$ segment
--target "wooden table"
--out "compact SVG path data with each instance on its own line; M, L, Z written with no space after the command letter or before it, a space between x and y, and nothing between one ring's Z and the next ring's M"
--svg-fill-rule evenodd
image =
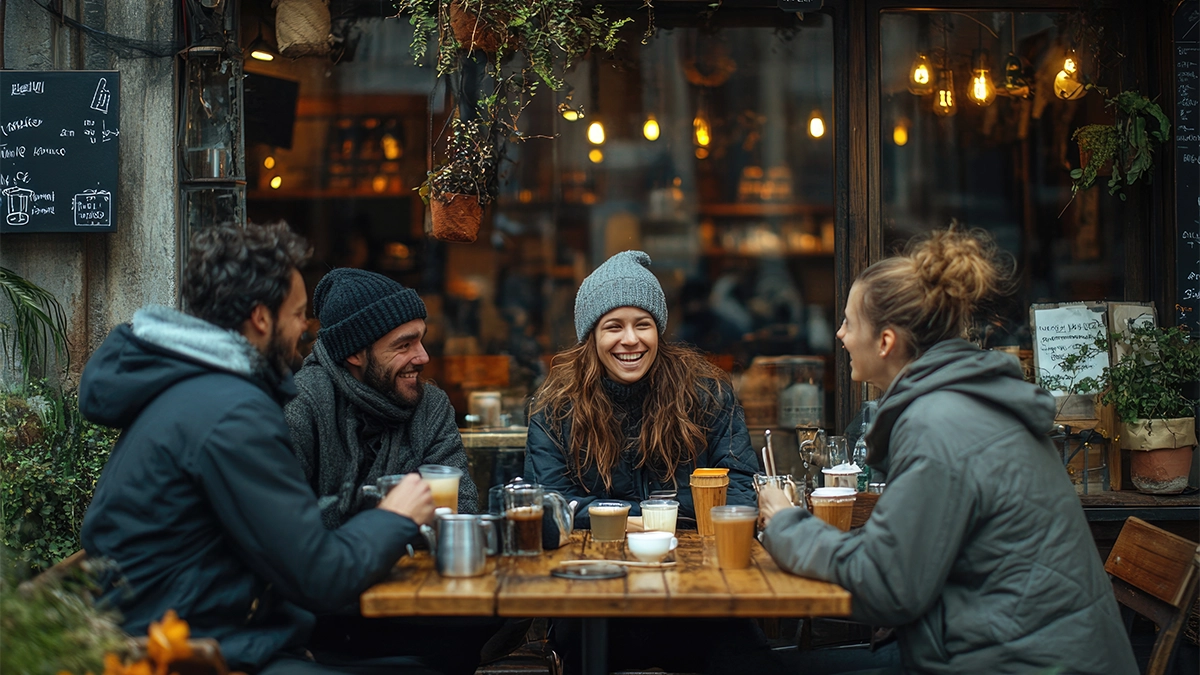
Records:
M537 557L491 557L485 575L466 579L446 579L435 572L430 554L424 551L400 560L390 577L361 595L361 612L368 617L411 616L583 617L583 659L585 673L606 673L607 617L789 617L850 615L851 594L835 584L803 578L781 571L758 542L754 542L752 565L744 570L720 570L716 564L715 539L690 532L680 532L675 567L656 569L628 568L628 574L620 579L587 581L567 580L548 575L561 561L583 559L630 559L623 544L592 543L588 532L576 532L568 545Z

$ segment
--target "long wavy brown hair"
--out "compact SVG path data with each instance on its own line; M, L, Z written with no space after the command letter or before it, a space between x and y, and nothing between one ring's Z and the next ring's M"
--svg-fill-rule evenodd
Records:
M660 342L657 357L645 376L647 391L644 401L637 467L649 466L660 472L662 481L672 480L680 465L694 463L706 447L709 427L721 407L721 386L731 386L728 374L707 361L702 354L685 345ZM594 465L608 490L612 485L612 473L620 458L626 442L612 403L603 389L601 381L606 375L598 355L594 334L590 334L585 341L556 355L548 376L536 395L529 415L544 411L549 433L553 436L559 434L569 419L571 424L569 448L557 439L581 484L585 473Z

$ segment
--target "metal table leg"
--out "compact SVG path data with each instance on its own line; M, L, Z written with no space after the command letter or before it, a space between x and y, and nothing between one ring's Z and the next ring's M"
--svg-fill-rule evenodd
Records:
M583 675L608 675L607 656L608 639L606 618L583 618L582 623L582 665Z

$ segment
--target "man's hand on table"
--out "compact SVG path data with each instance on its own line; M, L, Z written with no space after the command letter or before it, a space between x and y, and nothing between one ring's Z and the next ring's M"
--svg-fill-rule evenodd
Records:
M409 518L419 525L427 525L433 523L434 505L431 491L428 484L420 478L419 474L411 473L405 476L400 483L390 490L379 503L378 508L384 509L405 517Z
M785 492L781 488L771 485L760 486L758 498L758 504L763 529L767 527L771 518L780 511L793 508L793 505Z

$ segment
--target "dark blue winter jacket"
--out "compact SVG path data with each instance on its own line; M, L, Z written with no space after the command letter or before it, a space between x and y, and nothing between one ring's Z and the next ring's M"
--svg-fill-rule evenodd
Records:
M81 541L90 558L109 558L114 564L104 577L105 598L124 614L124 629L136 636L171 608L190 624L193 637L215 637L232 669L253 672L281 651L294 651L306 642L317 612L331 612L355 603L361 591L383 578L417 533L417 526L407 518L379 509L366 510L335 531L324 528L314 494L290 448L290 433L280 406L294 394L290 376L277 376L244 337L169 308L139 310L131 324L116 327L89 361L80 384L80 407L87 420L124 430L100 479L83 525Z

